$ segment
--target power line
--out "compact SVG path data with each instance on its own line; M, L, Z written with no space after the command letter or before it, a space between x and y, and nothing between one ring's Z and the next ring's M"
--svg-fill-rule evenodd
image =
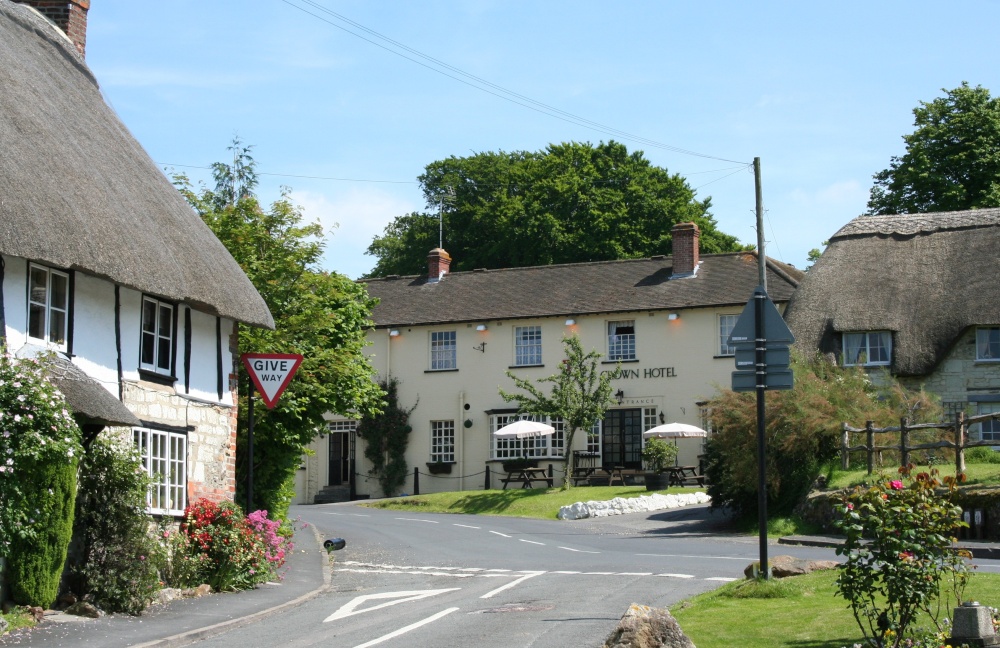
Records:
M314 0L296 0L368 34L392 46L388 46L341 25L288 0L280 0L287 5L384 50L444 76L506 101L566 122L605 134L640 143L647 146L686 155L740 164L744 162L701 153L666 144L590 120L535 100L471 74L392 39L323 6ZM409 56L402 52L408 52L414 56Z

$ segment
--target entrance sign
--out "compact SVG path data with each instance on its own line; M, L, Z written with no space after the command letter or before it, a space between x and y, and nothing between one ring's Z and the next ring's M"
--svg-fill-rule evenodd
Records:
M274 354L249 353L241 355L241 359L264 403L269 409L273 409L276 405L279 398L290 382L303 360L303 356L298 354Z

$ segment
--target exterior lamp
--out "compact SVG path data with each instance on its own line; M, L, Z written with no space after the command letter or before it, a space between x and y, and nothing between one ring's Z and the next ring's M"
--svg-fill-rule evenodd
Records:
M676 320L680 318L680 314L676 312L672 312L668 314L668 320L672 321Z
M476 330L482 332L482 331L486 331L489 327L485 324L481 324L477 325Z
M567 326L571 326L575 325L575 320L572 318L570 318L565 321L565 325Z
M624 393L622 389L620 389L615 393L615 397L618 403L620 406L623 402L624 398Z
M389 336L392 337L398 337L400 334L399 330L395 329L393 329L389 331Z

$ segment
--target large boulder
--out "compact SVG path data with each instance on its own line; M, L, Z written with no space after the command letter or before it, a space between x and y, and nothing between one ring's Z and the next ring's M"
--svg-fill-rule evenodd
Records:
M665 609L646 606L633 603L622 617L618 625L605 642L604 648L696 648L694 643L684 634L675 618Z
M780 555L768 558L768 564L771 570L772 577L779 578L807 574L815 571L835 569L840 565L837 561L827 560L804 560L788 555ZM745 567L744 574L748 579L754 578L759 569L759 560Z

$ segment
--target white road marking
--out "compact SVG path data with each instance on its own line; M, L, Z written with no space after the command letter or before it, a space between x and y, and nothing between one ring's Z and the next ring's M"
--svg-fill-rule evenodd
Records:
M444 610L430 617L399 629L393 632L373 640L357 646L354 648L367 648L404 634L409 631L435 621L459 609L455 606Z
M704 580L711 581L728 582L732 582L738 580L737 578L725 577L709 577Z
M509 538L513 537L512 536L496 531L491 530L490 533L498 535L502 537Z
M613 572L583 572L583 575L612 575L615 573Z
M478 577L483 578L492 578L522 575L519 579L502 588L490 593L490 595L517 584L525 579L545 573L563 575L644 577L651 576L663 578L692 579L699 578L710 581L728 582L739 579L727 577L698 577L692 574L641 572L620 572L604 571L598 572L562 571L546 571L470 568L434 566L408 566L365 563L354 561L338 561L335 565L336 570L342 572L400 574L419 574L460 578Z
M519 541L532 544L538 545L545 546L545 543L538 542L525 539L519 539Z
M582 573L578 571L577 571L553 571L552 574L569 575L578 575Z
M482 599L490 598L499 593L515 586L529 579L547 573L543 571L530 573L522 577L504 585L481 596Z
M730 560L745 561L749 559L745 557L719 556L700 556L690 555L668 554L654 554L640 553L635 556L651 557L663 557L686 558L713 560Z
M454 523L453 526L472 529L479 529L482 527L467 525Z
M457 590L461 588L449 588L445 589L390 592L360 596L343 605L334 613L324 619L324 623L354 615L383 608L400 603L418 600L440 594ZM355 609L360 605L370 600L394 599L389 601L360 610Z
M663 577L676 578L687 579L694 578L694 575L682 574L664 573L662 574L658 574L658 576Z
M560 546L557 548L573 552L593 554L598 554L602 552L597 551L583 550L562 546Z
M333 512L325 511L320 511L322 514L334 516L343 516L366 517L372 517L368 514L348 513Z
M615 575L624 576L648 576L652 575L652 572L620 572Z
M406 521L410 521L426 523L438 524L440 521L422 519L406 518L394 518L397 520Z

